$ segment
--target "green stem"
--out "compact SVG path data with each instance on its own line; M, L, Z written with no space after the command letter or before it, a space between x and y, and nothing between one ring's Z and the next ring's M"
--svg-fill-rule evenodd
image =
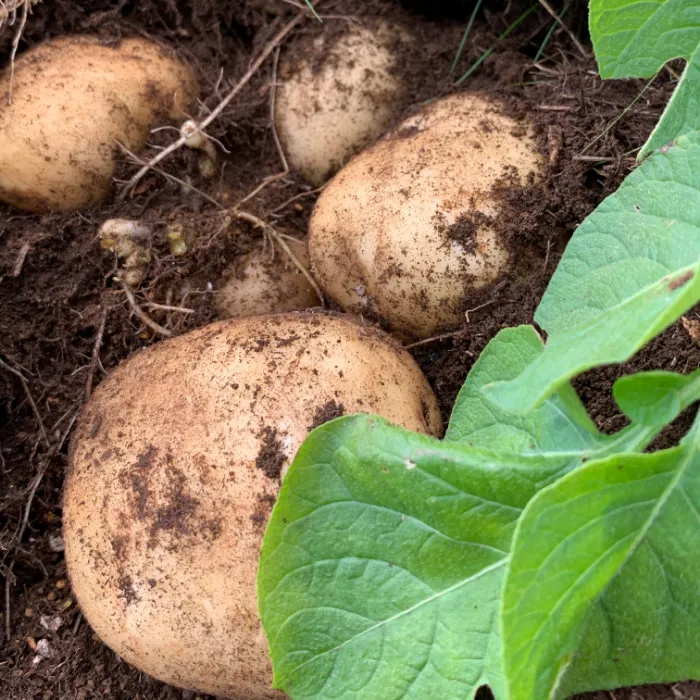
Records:
M316 19L321 23L323 23L323 19L321 17L317 12L311 1L312 0L305 0L305 2L307 6L310 10Z
M544 39L533 61L535 64L539 61L555 30L559 26L559 22L555 20ZM558 20L562 20L570 5L570 3L567 3L560 14L558 16Z
M540 6L538 1L531 6L516 19L502 34L497 37L499 41L504 39L528 16L536 9ZM495 47L491 47L484 52L479 58L456 83L456 85L462 84L487 57L491 55L495 49Z
M483 0L477 0L462 38L457 52L449 72L450 76L454 72L461 57L474 22L476 15L482 4Z

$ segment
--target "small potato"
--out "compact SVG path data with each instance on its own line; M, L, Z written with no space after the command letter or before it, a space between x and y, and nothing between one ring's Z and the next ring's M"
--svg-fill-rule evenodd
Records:
M37 212L80 209L99 201L108 194L115 166L116 139L135 152L143 146L153 122L183 117L183 110L197 95L196 81L190 70L157 44L139 38L125 39L116 44L102 44L94 37L80 36L62 38L44 43L20 56L16 61L11 105L3 98L0 107L0 200L26 210ZM10 72L8 68L0 77L0 95L10 94Z
M320 300L314 289L305 276L283 252L275 249L273 257L269 244L266 248L261 241L241 262L240 266L230 274L216 294L217 305L221 317L226 318L305 309L319 306ZM307 247L304 242L288 240L287 243L298 260L308 269L309 261Z
M275 115L276 129L291 164L310 182L319 187L353 155L382 134L396 114L405 91L401 79L390 71L395 61L390 46L397 33L383 23L374 29L348 24L347 32L340 36L324 33L315 39L311 48L296 64L286 63L282 68L283 82L277 93ZM407 39L405 30L400 39Z
M84 614L98 635L120 656L152 676L172 684L226 697L264 700L285 697L270 689L272 674L267 644L258 616L256 594L257 561L265 526L280 485L280 477L311 427L343 413L373 412L409 429L439 436L442 427L435 397L413 359L386 334L340 317L305 312L254 317L219 322L165 342L134 355L119 367L97 388L84 410L72 444L63 513L65 553L74 592Z
M527 129L502 113L499 106L477 96L461 93L429 105L346 166L325 189L314 210L309 229L309 245L313 273L324 290L347 311L378 315L402 338L425 338L464 320L462 304L467 294L497 280L508 269L509 252L490 222L497 213L499 205L493 194L493 186L506 172L524 185L529 175L541 171L542 161Z

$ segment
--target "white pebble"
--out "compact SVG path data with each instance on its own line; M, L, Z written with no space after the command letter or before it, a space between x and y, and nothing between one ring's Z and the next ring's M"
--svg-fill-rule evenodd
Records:
M63 619L59 616L50 617L45 615L41 615L40 622L41 626L50 631L55 632L59 630L63 624Z
M57 535L49 535L48 541L49 543L49 548L54 552L63 552L65 548L63 539L61 535L55 534Z

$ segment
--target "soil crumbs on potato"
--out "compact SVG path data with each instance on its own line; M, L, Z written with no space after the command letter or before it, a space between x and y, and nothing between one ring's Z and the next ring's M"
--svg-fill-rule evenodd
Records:
M262 430L260 435L261 439L261 446L258 454L256 458L256 467L262 471L269 479L276 481L280 480L282 470L287 459L287 456L283 448L283 444L277 434L277 429L266 425Z
M329 400L327 403L316 408L312 422L308 430L312 430L332 420L336 419L345 415L345 409L344 405L333 400Z
M61 491L73 426L84 401L106 372L135 351L156 341L152 330L139 322L113 278L117 268L113 255L100 249L95 236L101 221L114 217L139 219L152 226L151 265L137 296L138 302L187 307L195 313L152 310L153 319L176 335L217 318L211 292L225 269L253 247L261 234L246 223L225 226L221 210L210 202L217 185L202 180L197 169L198 154L183 149L162 165L169 174L192 182L204 194L189 191L153 172L142 179L130 200L109 202L79 214L28 215L0 204L0 574L8 582L9 602L0 606L0 694L10 700L193 700L204 696L167 686L130 667L100 642L81 615L67 579L61 535ZM646 85L641 81L600 81L593 58L581 58L564 31L555 31L535 65L534 60L554 20L543 10L533 12L502 41L496 39L530 5L523 0L483 3L461 59L451 75L450 68L473 5L461 0L317 0L318 10L333 17L321 25L311 19L297 26L283 48L302 55L305 44L321 31L342 32L349 18L383 17L409 24L418 41L395 40L396 66L409 85L401 121L428 100L455 90L455 77L464 74L488 48L495 50L459 88L491 94L515 117L529 115L546 165L544 180L524 188L514 186L505 172L499 189L502 211L490 222L508 238L514 266L508 277L464 300L465 325L450 337L421 344L412 351L437 394L445 420L466 374L489 340L503 327L528 323L574 229L604 197L613 192L633 166L635 154L654 126L675 84L663 71L614 125ZM32 7L20 52L46 38L74 33L96 33L109 43L137 33L176 48L198 73L208 110L230 91L294 8L280 1L280 17L265 12L263 0L146 0L66 2L46 0ZM221 207L233 206L282 168L268 118L274 63L268 60L209 130L231 153L221 176ZM700 366L700 348L678 322L623 367L601 368L574 382L597 424L607 432L619 429L625 421L611 398L611 384L621 373L653 368L690 372ZM290 173L275 180L244 204L247 211L273 224L280 232L303 239L316 194L298 175ZM700 698L698 683L615 690L615 700ZM278 479L285 459L276 432L267 432L258 465L272 479ZM183 225L189 237L187 254L174 257L168 246L167 231L170 224ZM575 0L564 20L585 41L586 2ZM468 246L482 222L466 219L455 224L449 237ZM654 445L671 445L687 428L692 417L688 411ZM7 65L14 28L8 25L0 33L0 68ZM343 406L320 406L314 426L343 414ZM257 519L263 529L273 503L261 501ZM116 177L126 181L137 169L124 159ZM150 136L155 147L168 144L173 134L163 131ZM164 527L188 502L161 516ZM586 700L611 700L608 693L595 693ZM133 593L128 581L123 582L126 598ZM697 308L686 315L691 321L699 317Z

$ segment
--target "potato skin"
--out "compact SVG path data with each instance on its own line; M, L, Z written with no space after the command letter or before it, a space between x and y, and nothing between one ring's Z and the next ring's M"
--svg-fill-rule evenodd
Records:
M266 247L261 240L239 263L239 266L225 279L223 285L216 291L216 302L221 318L227 318L299 310L319 306L320 302L318 295L306 278L283 252L274 250L274 258L269 243ZM288 240L287 244L300 262L308 269L310 263L306 244L300 241Z
M137 152L148 137L149 126L155 121L183 118L183 110L197 95L197 85L191 70L155 43L139 38L124 39L117 44L102 45L96 37L76 36L45 42L21 55L16 62L11 106L4 98L0 103L0 200L26 210L37 212L80 209L99 201L108 194L114 170L115 139ZM9 93L9 69L0 76L0 96Z
M352 156L381 135L395 117L405 90L402 80L391 71L395 59L389 46L399 30L404 41L409 39L406 31L380 22L371 28L348 23L347 32L340 36L322 34L315 39L311 49L293 54L302 58L296 63L287 62L282 65L282 83L277 92L275 114L276 129L291 164L312 184L320 186Z
M265 525L279 488L278 470L287 464L313 424L330 413L375 412L411 430L440 435L441 423L435 398L414 360L384 333L337 316L305 312L245 318L219 322L152 347L127 359L98 387L85 408L71 446L70 469L65 489L63 519L67 562L74 592L86 617L99 636L121 656L149 674L169 683L227 697L262 700L285 697L270 688L272 676L266 640L258 619L256 595L257 562Z
M309 246L313 273L324 290L348 312L379 315L399 337L426 338L463 321L462 301L468 293L496 280L508 267L509 251L487 219L498 213L498 204L490 192L507 167L523 185L530 174L541 170L541 159L529 134L514 135L515 131L526 132L522 125L503 115L498 106L476 95L458 94L430 104L349 163L327 186L315 206L309 229Z

